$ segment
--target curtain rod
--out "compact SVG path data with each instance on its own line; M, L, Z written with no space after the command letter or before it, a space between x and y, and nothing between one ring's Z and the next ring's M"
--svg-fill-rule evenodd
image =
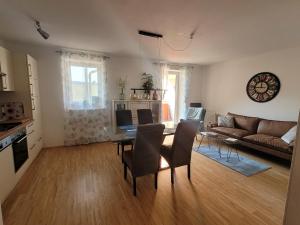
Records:
M161 62L153 62L154 65L164 65L173 66L182 67L186 66L192 68L194 68L194 66L189 64L183 64L169 63L165 62L167 63Z
M104 58L105 59L110 59L110 57L105 55L103 55L103 53L95 51L82 50L78 49L64 49L60 50L56 50L55 52L59 54L61 54L65 51L66 52L68 52L76 54L80 53L85 54L89 54L97 56L100 56Z

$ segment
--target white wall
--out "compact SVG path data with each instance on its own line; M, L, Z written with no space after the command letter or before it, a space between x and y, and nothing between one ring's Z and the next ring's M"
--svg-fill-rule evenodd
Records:
M224 114L228 112L232 112L245 115L262 117L267 119L290 120L297 121L298 111L300 104L300 91L299 87L300 81L300 48L292 48L268 53L251 57L216 64L206 67L202 79L202 90L201 97L208 111L208 118L212 119L214 113L219 113ZM281 90L277 97L268 103L257 103L249 99L246 92L246 87L247 83L252 76L259 72L265 71L272 72L278 76L281 82Z
M63 128L64 120L63 116L64 112L62 83L60 71L60 55L54 51L58 48L49 48L13 42L4 42L4 47L14 51L28 53L38 60L40 93L41 97L42 118L44 142L44 147L60 146L64 143L63 139L64 135ZM132 87L141 87L141 73L145 72L153 74L158 74L158 68L154 66L151 60L129 57L122 57L112 56L107 62L109 99L118 98L119 92L117 85L117 82L120 77L127 77L128 84L126 91L126 95L129 96L131 86ZM192 80L190 101L199 101L198 93L201 70L199 66L194 66Z

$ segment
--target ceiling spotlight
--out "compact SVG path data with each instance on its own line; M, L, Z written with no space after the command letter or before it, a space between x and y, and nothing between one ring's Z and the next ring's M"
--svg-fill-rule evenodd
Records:
M42 29L39 21L35 21L36 28L39 33L44 39L48 39L50 36L47 32Z

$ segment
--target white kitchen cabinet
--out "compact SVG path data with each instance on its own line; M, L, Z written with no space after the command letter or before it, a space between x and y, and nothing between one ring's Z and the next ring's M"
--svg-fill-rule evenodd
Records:
M29 55L27 55L27 67L29 83L30 91L31 105L32 115L32 119L33 119L32 123L27 126L28 144L29 158L32 158L33 161L36 156L37 156L42 147L42 133L41 114L40 99L39 90L38 73L37 62L34 58Z
M17 181L16 180L14 164L13 155L13 150L11 145L6 148L0 152L0 169L1 173L0 174L0 201L3 202L7 197L10 192L14 187Z
M0 81L1 85L0 86L0 91L13 91L15 90L14 85L14 77L13 70L12 57L12 53L6 49L0 46L0 74L1 78Z
M32 119L33 119L32 123L27 126L28 143L29 155L34 159L42 148L42 133L41 114L40 99L39 90L38 73L37 62L34 58L29 55L27 55L27 61L28 73L30 92L31 97L31 101Z

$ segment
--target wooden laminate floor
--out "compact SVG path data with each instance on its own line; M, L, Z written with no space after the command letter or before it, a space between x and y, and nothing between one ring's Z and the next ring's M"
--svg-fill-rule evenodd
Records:
M223 166L193 151L192 160L192 178L191 182L187 179L185 167L176 169L176 178L174 188L170 182L170 170L165 170L159 173L158 182L158 191L154 190L153 176L148 176L137 179L137 198L132 195L130 174L125 182L123 178L123 168L119 157L116 153L116 146L110 143L105 143L76 147L44 149L20 181L3 206L4 218L5 225L141 225L179 225L199 224L208 225L212 224L221 225L281 225L286 197L289 173L289 169L282 165L254 157L258 160L272 164L272 169L251 177L246 177Z

